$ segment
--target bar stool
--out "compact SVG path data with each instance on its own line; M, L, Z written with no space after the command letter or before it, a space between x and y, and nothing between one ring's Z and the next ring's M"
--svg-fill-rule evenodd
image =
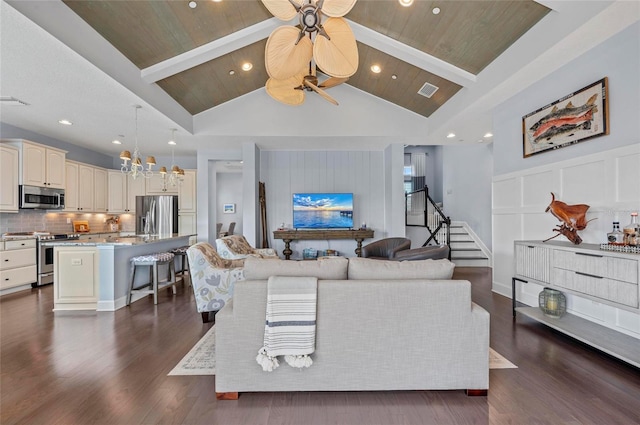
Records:
M175 288L176 277L174 259L174 253L164 252L138 256L131 258L131 279L127 301L127 305L131 305L132 293L138 293L153 294L154 298L154 304L158 304L158 290L172 285L174 296L176 293L176 286ZM136 271L139 266L146 266L151 267L150 273L151 277L151 281L134 289ZM168 265L168 280L160 282L158 274L158 267L162 265ZM148 287L150 289L142 289Z
M190 246L186 245L176 248L172 249L170 252L174 254L177 258L179 257L181 261L181 266L180 270L176 272L177 276L179 274L182 279L183 285L185 282L185 272L189 272L189 281L188 285L190 285L190 273L189 266L186 253Z

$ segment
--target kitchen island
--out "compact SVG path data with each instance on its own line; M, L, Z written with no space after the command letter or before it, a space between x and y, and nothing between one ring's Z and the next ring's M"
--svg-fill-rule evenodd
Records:
M130 258L137 256L161 252L168 252L175 248L189 244L192 235L174 235L168 236L142 236L102 239L43 242L44 246L54 246L54 311L81 310L114 311L126 306L130 275ZM141 269L136 275L136 286L149 280L149 272ZM132 302L147 295L134 295ZM164 275L165 270L161 268L160 272Z

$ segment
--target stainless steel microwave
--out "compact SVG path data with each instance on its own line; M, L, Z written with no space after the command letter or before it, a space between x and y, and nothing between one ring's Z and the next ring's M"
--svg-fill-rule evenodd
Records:
M64 197L65 199L64 189L45 188L41 187L24 185L19 185L19 196L20 200L19 204L19 208L24 209L63 209L65 206Z

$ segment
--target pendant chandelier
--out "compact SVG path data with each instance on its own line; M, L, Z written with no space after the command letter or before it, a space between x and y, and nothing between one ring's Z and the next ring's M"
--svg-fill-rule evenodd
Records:
M125 150L120 153L120 159L123 161L121 165L121 172L127 174L132 178L135 179L141 176L146 178L150 178L153 175L152 166L157 164L154 156L147 156L145 162L147 166L146 171L142 163L141 156L138 145L138 110L142 107L139 105L134 105L135 115L135 143L133 157L130 151ZM132 163L129 165L129 160Z
M174 148L176 144L175 139L175 133L176 129L171 129L172 133L172 137L168 143L171 145L172 155L172 162L171 171L167 173L167 169L164 166L160 168L159 172L162 176L164 189L168 186L175 187L180 185L184 179L184 170L175 164Z

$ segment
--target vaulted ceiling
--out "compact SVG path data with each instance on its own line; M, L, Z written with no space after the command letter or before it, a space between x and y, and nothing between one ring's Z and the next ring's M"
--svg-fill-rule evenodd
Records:
M609 23L625 20L629 7L626 1L486 0L415 0L410 7L402 7L397 0L359 0L345 17L358 41L359 69L347 82L326 91L341 104L336 107L309 92L303 106L286 106L269 97L263 88L268 78L264 63L265 42L273 30L283 25L297 25L298 21L284 22L273 17L260 0L196 0L192 9L188 0L0 0L2 62L0 96L18 98L30 106L17 108L0 103L1 122L111 155L120 149L109 142L120 134L133 141L133 104L141 104L140 121L141 147L146 143L159 155L170 153L166 143L174 127L181 142L175 152L192 155L199 148L237 148L239 142L250 141L267 148L356 149L360 147L379 148L392 143L419 144L447 144L446 133L456 129L456 142L475 142L491 129L491 108L619 30ZM417 94L426 83L438 88L430 98ZM56 120L69 116L76 126L62 128ZM253 64L251 71L241 71L245 61ZM382 69L377 75L370 70L374 64Z
M188 53L198 49L217 52L201 58L196 65L192 62L154 81L192 115L197 114L263 87L268 78L264 64L265 38L236 43L237 35L259 31L263 37L271 32L263 30L266 22L273 21L266 27L269 31L275 20L261 1L198 1L195 8L191 8L188 1L110 1L66 0L63 2L138 67L143 74L173 63L186 62ZM356 29L356 38L359 31L373 32L380 38L397 45L396 49L417 49L416 55L428 56L446 63L458 72L461 77L473 78L549 12L548 8L531 0L500 1L417 1L407 8L394 0L360 0L346 16ZM382 51L363 42L358 42L360 64L358 72L346 83L427 118L462 88L462 84L443 77L399 58L393 49ZM439 88L430 99L417 93L426 82ZM241 65L246 62L253 63L251 71L241 72ZM376 75L369 69L375 64L383 71Z

